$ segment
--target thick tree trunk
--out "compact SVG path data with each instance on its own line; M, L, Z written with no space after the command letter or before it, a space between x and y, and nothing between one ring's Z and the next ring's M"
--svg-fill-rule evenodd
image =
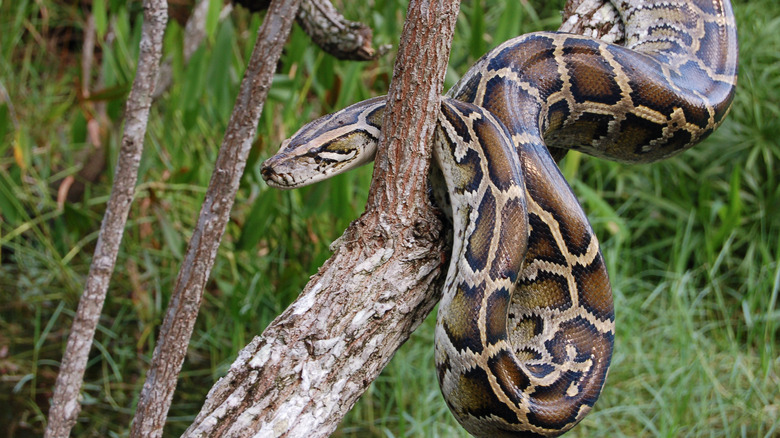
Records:
M401 345L432 309L439 296L436 284L445 254L440 223L427 201L426 184L430 153L430 144L459 5L457 0L412 0L409 5L390 91L367 211L362 217L353 223L335 245L335 253L313 278L295 302L241 352L228 374L215 385L199 415L184 436L272 436L303 437L328 436Z
M439 297L438 280L446 256L441 227L428 203L425 186L429 162L431 138L458 7L457 0L410 1L394 73L366 212L333 245L334 253L304 289L299 298L264 331L240 352L227 375L213 386L200 413L183 437L259 437L319 437L331 435L341 420L406 339L432 309ZM599 36L610 33L620 38L622 29L603 26L603 13L610 13L603 0L577 0L577 5L564 13L564 28Z
M67 437L76 421L80 410L78 399L89 353L115 264L134 193L151 103L162 52L162 41L167 19L167 3L163 0L144 0L144 18L137 71L126 106L124 131L111 193L102 224L91 266L70 333L57 380L49 413L45 437Z

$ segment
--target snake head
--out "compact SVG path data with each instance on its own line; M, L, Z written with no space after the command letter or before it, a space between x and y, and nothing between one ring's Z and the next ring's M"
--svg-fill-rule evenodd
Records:
M305 125L290 138L283 142L278 153L265 161L261 167L261 173L268 186L284 189L290 189L311 184L370 162L375 156L385 99L381 96L354 104L339 111L319 118Z

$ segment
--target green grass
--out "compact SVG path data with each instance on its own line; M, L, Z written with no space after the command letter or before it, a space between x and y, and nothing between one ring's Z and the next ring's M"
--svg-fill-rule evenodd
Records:
M706 142L676 158L654 165L628 166L571 154L562 165L600 237L614 290L617 321L615 355L606 388L595 409L571 435L593 437L766 437L780 436L780 248L780 35L780 5L774 0L738 0L735 5L740 34L741 62L738 94L728 121ZM0 407L0 435L37 437L42 432L59 361L92 254L112 180L110 169L96 184L88 185L83 201L57 208L56 181L76 173L85 149L89 105L78 98L80 34L85 14L63 1L0 1L0 300ZM267 189L259 176L259 163L307 120L387 90L393 54L373 63L338 62L323 54L297 29L287 47L260 123L259 134L207 291L173 405L166 435L178 436L199 409L207 391L243 346L289 304L329 254L327 246L362 211L370 179L370 168L289 193ZM182 28L172 23L164 44L174 63L175 85L153 108L136 198L86 375L82 414L72 436L124 436L127 430L167 301L202 199L260 19L240 11L217 27L186 69L180 60ZM341 437L464 436L439 396L433 364L432 317L407 342L351 412L335 435ZM446 82L449 86L486 50L519 33L557 27L562 2L464 1ZM105 84L98 96L106 102L111 123L104 135L111 170L115 160L125 95L132 79L140 27L140 2L108 1L108 19L116 38L102 47L98 60ZM397 44L405 2L387 1L366 6L348 5L348 17L368 22L376 31L375 42Z

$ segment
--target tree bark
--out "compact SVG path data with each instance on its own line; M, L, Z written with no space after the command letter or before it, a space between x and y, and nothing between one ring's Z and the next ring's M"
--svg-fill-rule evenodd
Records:
M375 50L372 45L373 33L369 27L362 23L347 20L328 0L303 0L296 16L296 21L318 46L336 58L346 60L359 60L366 61L375 59L387 52L391 46L382 46ZM209 0L199 0L187 21L184 31L184 44L183 53L185 64L189 61L193 53L200 47L206 36L206 22ZM166 59L161 66L156 87L152 98L157 99L170 87L172 79L172 62ZM265 10L271 2L263 0L254 2L250 1L234 1L253 11ZM220 13L220 21L228 16L232 10L232 4L225 4Z
M409 5L389 96L367 210L334 245L335 252L292 305L242 351L227 375L213 387L201 411L184 436L232 436L317 437L329 435L410 334L424 319L439 298L437 283L445 255L441 224L428 203L426 185L431 149L430 145L459 4L458 0L412 0Z
M151 102L151 95L154 88L162 52L162 41L167 18L167 3L163 0L144 0L144 18L137 71L127 102L125 117L125 126L115 174L115 179L99 235L91 266L70 333L58 376L50 409L45 437L67 437L75 423L81 407L78 398L89 353L114 267L130 207L133 199Z
M329 435L410 334L423 320L439 299L438 280L446 255L439 222L429 206L425 189L430 153L430 142L458 6L457 1L435 0L430 5L414 0L410 3L388 98L388 103L366 212L333 244L334 254L312 279L295 302L258 337L242 350L226 376L218 381L211 390L203 408L183 437L260 436L287 437L320 437ZM597 24L604 1L585 0L586 5L571 9L564 17L570 29L596 29L591 35L599 37L610 32L620 38L620 31Z
M142 390L131 430L131 437L157 437L161 436L179 373L186 353L205 287L223 235L252 143L277 63L289 33L301 0L273 0L258 33L256 44L242 82L236 104L228 125L199 217L188 247L166 314L147 378Z

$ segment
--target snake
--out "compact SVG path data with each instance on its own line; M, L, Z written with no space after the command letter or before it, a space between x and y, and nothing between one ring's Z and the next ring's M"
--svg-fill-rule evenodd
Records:
M448 213L452 230L452 251L439 305L434 338L436 370L443 397L455 418L471 434L478 437L518 437L559 436L572 428L590 412L604 387L611 361L615 335L615 317L611 286L598 240L578 200L556 164L570 150L624 163L651 163L680 153L708 137L723 121L730 108L736 87L738 50L735 20L729 0L612 0L625 29L625 44L618 45L585 36L555 32L533 32L503 42L476 62L442 99L433 136L432 196ZM280 146L279 152L262 164L261 174L270 186L287 189L307 185L372 161L377 150L385 106L384 95L354 104L307 124Z

